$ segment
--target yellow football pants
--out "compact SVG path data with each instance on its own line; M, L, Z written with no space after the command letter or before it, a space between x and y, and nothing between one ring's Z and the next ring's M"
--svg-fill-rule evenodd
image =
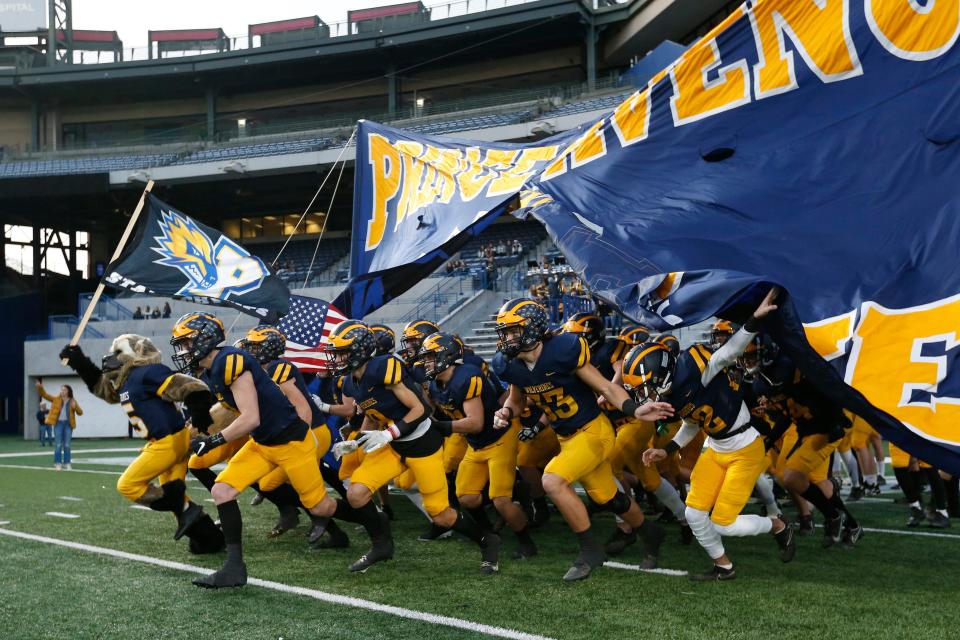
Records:
M193 469L208 469L222 462L226 462L236 454L244 445L249 440L249 436L244 436L214 449L202 456L191 454L188 463L188 468Z
M272 491L287 482L288 478L283 468L278 466L278 467L259 480L259 487L262 492ZM319 468L320 461L330 448L331 442L331 434L325 423L311 430L317 440L316 459Z
M494 443L480 449L469 446L459 467L456 479L456 496L479 495L489 480L489 498L511 497L516 475L519 425L515 424Z
M136 501L145 494L152 479L159 478L160 485L177 480L184 480L186 473L190 438L188 429L182 429L176 433L148 442L137 457L125 470L117 481L117 491L131 501Z
M251 438L229 461L226 469L217 476L216 482L228 484L238 492L245 490L248 486L266 476L278 467L282 468L288 480L300 497L302 504L308 508L314 507L326 497L326 488L317 463L316 451L318 444L316 435L311 430L303 440L273 446L261 445Z
M618 488L610 462L615 442L615 437L613 427L606 415L601 413L598 417L589 422L572 435L558 437L561 452L547 464L544 472L558 475L571 484L579 481L593 501L599 504L606 504L616 495Z
M519 443L517 465L523 467L534 467L542 469L561 451L557 435L552 428L545 427L531 440ZM519 419L515 419L512 426L519 426Z
M443 456L445 473L449 474L457 470L467 451L468 445L465 434L460 433L453 433L445 439L443 447Z
M379 489L408 470L411 471L419 492L423 498L423 507L432 518L449 508L446 477L444 470L442 448L430 455L422 457L410 457L402 458L391 446L387 445L376 451L365 455L362 461L351 477L351 483L365 486L372 494L376 494Z
M740 513L753 491L757 479L767 464L762 438L757 438L751 444L740 450L729 453L721 453L709 448L701 454L691 474L691 486L686 502L688 507L706 512L711 512L711 519L715 524L723 526L732 524Z
M655 434L655 423L633 419L624 419L620 423L616 433L615 445L611 457L611 466L617 478L622 482L624 467L628 468L639 480L646 491L653 492L660 486L661 479L657 465L646 466L642 461L642 454L649 448Z

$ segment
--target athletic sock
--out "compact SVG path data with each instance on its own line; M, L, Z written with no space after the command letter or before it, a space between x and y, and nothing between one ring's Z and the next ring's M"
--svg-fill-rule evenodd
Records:
M806 490L800 495L812 504L829 520L833 520L839 516L836 506L831 504L831 500L827 498L816 483L811 482Z
M483 543L484 534L476 523L470 518L466 518L462 512L458 511L456 519L451 529L463 535L479 545Z
M227 563L234 562L242 562L242 516L236 499L217 505L218 512L227 552Z
M947 506L947 499L945 485L937 470L932 468L926 468L922 470L926 477L931 491L931 495L933 499L934 505L937 511L946 510Z
M877 482L877 474L864 474L864 481L867 485L872 486L876 486ZM896 473L896 468L895 471Z
M362 507L358 508L353 508L346 500L340 499L336 501L337 505L333 517L345 521L360 524L367 532L372 539L379 537L384 533L379 513L373 503L369 502Z
M293 506L297 508L302 507L300 498L296 491L290 484L285 483L272 490L261 493L266 499L279 508L283 506Z
M905 466L900 468L894 468L894 474L908 503L915 503L919 504L921 497L913 476Z
M448 498L449 505L455 509L459 509L459 501L456 492L456 479L457 471L455 470L446 474Z
M472 509L465 508L465 510L475 522L477 525L484 533L493 531L493 526L484 507L480 506Z
M513 532L519 542L530 545L534 543L529 532L529 526L525 526L522 530Z
M853 487L859 487L861 484L859 469L856 458L852 451L848 450L839 454L850 478Z
M653 493L659 500L681 523L685 523L685 505L681 499L675 487L665 480L662 480L657 488Z
M533 503L534 507L537 512L547 512L549 509L546 497L544 495L539 497L533 498Z
M210 492L215 483L216 475L212 470L204 468L205 469L195 469L191 468L190 473Z
M602 552L602 548L595 538L592 533L592 528L589 527L582 532L576 532L576 535L581 552L581 554L586 552L593 553L600 551Z

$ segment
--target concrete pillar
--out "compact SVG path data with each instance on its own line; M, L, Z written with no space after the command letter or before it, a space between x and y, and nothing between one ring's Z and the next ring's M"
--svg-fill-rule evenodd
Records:
M210 87L206 88L206 108L207 124L206 129L208 141L214 141L216 132L216 113L217 91L216 87Z
M388 104L388 111L391 116L396 116L399 103L399 82L396 76L396 66L393 62L389 62L387 68L387 82Z
M586 70L588 91L593 91L596 87L596 77L597 73L596 66L596 60L597 30L592 22L587 25L587 29L585 42L586 56Z
M41 132L41 121L42 113L39 101L35 99L31 103L31 127L30 150L35 151L40 150Z

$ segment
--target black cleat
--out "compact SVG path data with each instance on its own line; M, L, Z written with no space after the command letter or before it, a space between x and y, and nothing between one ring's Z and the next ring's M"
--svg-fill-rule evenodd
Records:
M861 487L853 487L850 492L846 499L846 502L853 502L861 500L864 496L864 489Z
M773 535L779 548L779 556L782 562L787 563L791 561L794 557L796 552L796 542L794 529L788 525L779 532Z
M864 533L863 527L858 523L857 525L852 527L848 525L844 528L842 545L846 548L853 548L862 537Z
M711 570L703 573L689 575L690 580L696 582L710 582L732 580L736 577L735 568L725 569L716 565L715 564Z
M611 556L617 556L623 553L627 547L637 542L637 535L635 531L625 532L619 527L614 529L613 533L604 545L604 549L607 554Z
M257 506L261 504L265 499L262 493L255 492L250 502L250 506Z
M910 528L918 527L922 523L924 522L926 518L925 514L922 509L915 507L910 507L910 517L905 525Z
M174 536L174 540L178 540L183 537L204 513L203 508L196 503L190 502L187 508L179 514L177 514L177 521L178 525Z
M388 541L382 541L378 543L374 543L373 547L369 551L356 561L350 565L349 570L353 572L365 573L370 567L379 562L390 560L393 558L393 545L392 540Z
M648 521L644 528L646 535L642 537L646 556L640 563L640 569L655 569L658 565L659 549L665 538L665 534L663 529Z
M247 576L246 567L243 562L226 564L219 570L209 575L198 577L193 580L193 584L199 587L212 589L238 587L243 586L247 583Z
M280 510L277 522L271 530L267 534L267 538L275 538L284 534L285 532L294 528L299 524L299 514L297 508L290 505L284 505Z
M483 536L481 543L481 550L482 560L480 570L481 574L486 575L491 575L499 572L499 553L502 542L500 537L494 533L489 533Z
M316 543L312 545L312 549L333 549L348 548L350 545L350 541L346 533L339 529L332 531L327 531L328 535L322 538Z
M951 524L948 517L937 511L935 511L928 516L928 523L930 527L937 528L950 528Z
M311 528L307 534L307 542L312 545L319 541L325 532L330 518L311 516Z
M694 535L691 528L686 524L681 524L681 533L680 540L681 544L687 546L691 545L694 539Z
M864 484L864 492L865 496L875 497L882 495L878 484Z
M826 520L824 526L824 536L822 544L823 548L828 548L840 543L845 523L845 518L842 512L835 518Z
M882 472L880 472L877 476L877 485L878 487L886 485L887 483L886 479Z
M597 568L603 565L607 558L602 548L598 547L594 549L581 549L579 554L574 563L563 576L563 580L568 582L586 579L592 573L593 569Z
M431 523L427 529L417 538L419 541L426 542L433 541L445 538L448 538L452 536L453 530Z

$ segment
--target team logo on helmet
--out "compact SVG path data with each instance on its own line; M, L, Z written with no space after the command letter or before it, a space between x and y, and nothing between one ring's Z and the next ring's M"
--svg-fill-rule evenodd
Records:
M157 246L152 248L163 257L154 263L176 268L189 280L176 294L227 299L232 295L241 295L259 288L269 272L263 261L226 236L221 236L214 244L204 231L192 220L173 211L162 211L159 225L162 235L156 236Z

